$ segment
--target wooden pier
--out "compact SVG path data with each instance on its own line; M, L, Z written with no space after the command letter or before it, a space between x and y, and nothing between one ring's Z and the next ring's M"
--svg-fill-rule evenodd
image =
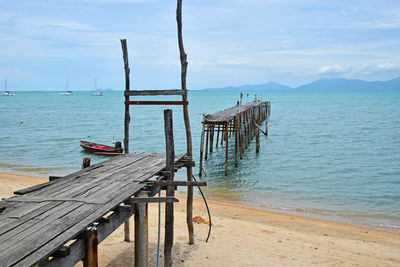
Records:
M64 177L53 180L43 184L15 192L18 196L5 199L0 202L0 266L29 266L39 263L48 266L72 266L80 260L87 260L88 255L97 255L97 243L100 243L127 219L136 213L135 217L141 218L145 214L138 214L138 209L135 204L145 204L151 202L173 202L178 200L173 197L152 198L159 190L165 187L162 183L165 178L170 176L166 166L166 154L145 153L123 155L84 169ZM178 169L188 163L183 154L175 157L174 169ZM141 192L145 192L149 197L135 197ZM152 183L150 178L156 178Z
M270 101L264 102L255 100L255 101L247 103L242 105L240 104L225 110L209 115L203 115L201 140L200 149L200 153L199 176L202 176L203 153L204 155L204 159L207 160L208 154L213 152L215 134L216 132L216 139L215 146L218 147L219 141L219 138L221 147L225 142L225 175L228 175L228 164L229 138L233 136L235 145L235 167L238 167L238 160L243 158L244 151L248 146L253 138L256 137L256 153L259 153L260 146L259 133L261 130L263 134L268 135L268 126L266 121L266 129L264 132L259 125L270 115L271 105Z

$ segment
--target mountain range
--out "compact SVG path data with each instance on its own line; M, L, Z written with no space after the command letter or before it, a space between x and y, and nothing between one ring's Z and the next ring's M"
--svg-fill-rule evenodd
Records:
M286 90L290 89L309 90L364 90L379 89L383 90L392 89L400 89L400 77L394 79L386 81L367 81L356 79L321 79L296 87L292 87L274 82L271 81L263 84L232 86L217 88L207 88L203 90L269 90Z

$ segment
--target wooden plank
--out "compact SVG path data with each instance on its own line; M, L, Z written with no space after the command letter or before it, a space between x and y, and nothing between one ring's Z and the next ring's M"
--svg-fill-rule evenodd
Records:
M106 161L101 164L98 168L94 169L90 172L86 173L82 173L79 171L73 174L64 177L59 183L55 183L50 187L46 188L44 192L39 190L31 195L41 195L45 192L46 195L53 196L53 195L60 196L65 195L65 192L76 189L77 190L81 189L83 190L82 186L95 186L98 181L110 176L109 172L124 166L135 163L135 160L139 160L144 157L148 157L150 155L147 153L142 153L138 154L133 154L125 156L125 155L118 158L114 158ZM97 181L93 178L97 176ZM132 159L132 162L128 161L128 160ZM88 169L93 167L89 167Z
M124 95L127 96L147 96L166 95L182 95L186 94L186 91L179 89L166 89L164 90L135 90L125 91Z
M125 105L188 105L188 102L182 101L125 101Z
M118 192L118 194L113 194L118 196L119 202L111 196L112 200L103 205L95 209L87 207L88 203L83 205L87 209L83 209L81 213L83 217L85 217L84 221L81 221L77 213L78 221L73 222L72 217L66 226L63 221L60 220L53 223L55 230L52 231L51 236L44 237L43 234L47 234L47 232L40 232L41 226L38 225L36 228L30 229L31 232L39 237L35 242L33 248L37 248L37 251L31 253L29 249L27 254L32 253L21 262L29 263L36 262L35 259L40 260L44 257L50 255L53 251L55 249L70 239L85 227L97 219L96 216L100 218L111 209L123 201L125 199L121 199L120 192L127 198L137 190L139 190L146 184L131 184L135 179L142 180L147 180L155 174L164 168L165 161L162 155L153 155L155 166L145 165L148 170L143 170L134 175L126 170L116 175L123 179L121 182L112 183L110 187L106 186L102 189L107 190L111 188L114 192ZM91 196L104 196L104 192L100 192L99 194L91 194ZM183 156L182 154L178 159L179 161ZM50 238L51 240L46 240L46 238ZM69 239L65 238L69 235ZM88 177L91 175L88 172ZM26 249L25 248L23 252L24 254ZM89 217L88 214L92 214ZM57 225L58 222L61 225Z
M68 224L68 228L66 230L50 241L47 242L39 248L33 253L22 260L20 264L26 264L39 261L44 255L48 256L53 252L54 248L58 246L63 241L73 238L76 233L83 230L85 226L98 219L105 214L103 211L112 209L117 205L127 199L132 193L132 192L136 192L142 188L144 184L127 184L123 185L119 188L120 190L119 194L114 198L101 207L94 209L92 208L84 214L84 219L75 224L71 225ZM152 176L150 173L146 173L145 176ZM149 179L147 178L142 178L143 179Z
M123 174L125 170L129 169L132 172L139 170L141 166L139 164L143 161L153 162L151 160L153 154L144 153L132 158L132 154L126 157L125 156L125 161L121 161L121 163L117 165L114 165L114 170L111 165L110 168L106 170L102 170L102 172L92 176L93 175L86 176L81 178L78 184L76 180L74 184L70 184L62 189L55 190L51 187L52 191L47 190L46 193L47 195L58 196L70 196L75 197L80 196L84 197L89 195L93 191L99 191L105 184L109 185L111 180L117 182L119 181L114 177L121 173Z

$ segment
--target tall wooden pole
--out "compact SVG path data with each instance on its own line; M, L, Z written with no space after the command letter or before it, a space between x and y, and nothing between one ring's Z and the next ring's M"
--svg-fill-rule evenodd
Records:
M182 99L186 104L187 100L186 75L188 62L187 61L187 56L184 49L182 34L182 0L177 0L177 6L176 15L178 35L178 42L180 54L181 70L181 89L185 91L186 93L182 95ZM194 231L192 217L193 219L193 212L192 208L193 198L193 186L188 186L187 195L187 221L189 237L189 244L194 244ZM190 125L188 109L187 104L183 105L183 112L185 124L187 144L187 157L192 161L192 144L191 129ZM187 167L187 181L192 181L192 167L190 163Z
M164 111L164 125L166 144L166 169L168 172L168 180L174 180L174 162L175 158L174 149L173 128L172 119L172 110L168 109ZM174 231L174 209L173 202L167 202L165 210L165 228L164 251L164 266L168 267L172 266L172 255L171 255L173 243ZM174 196L174 186L168 186L166 194L168 196Z
M123 57L125 74L125 92L129 92L130 88L130 71L128 57L127 43L126 39L120 39L123 53ZM125 108L124 129L124 150L125 154L129 154L129 129L130 119L129 108L129 104L125 103ZM130 226L129 219L127 219L124 224L124 240L127 242L131 241L130 240ZM125 95L125 102L130 100L129 99L129 95Z

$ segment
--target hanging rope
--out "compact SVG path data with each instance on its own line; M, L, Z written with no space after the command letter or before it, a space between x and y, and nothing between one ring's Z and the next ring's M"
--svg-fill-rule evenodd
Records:
M208 204L202 190L200 186L197 186L201 194L205 204L207 211L209 219L209 228L208 235L205 242L207 243L209 239L211 232L212 223L211 218L210 210L209 209ZM195 182L197 182L197 181L193 174L192 176Z

